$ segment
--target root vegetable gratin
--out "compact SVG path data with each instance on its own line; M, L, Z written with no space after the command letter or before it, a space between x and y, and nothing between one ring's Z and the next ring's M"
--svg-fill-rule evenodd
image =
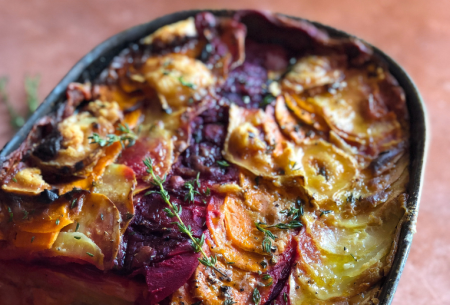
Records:
M403 91L388 70L387 64L374 55L371 48L357 39L332 38L311 24L268 13L241 11L230 17L218 17L208 12L165 26L122 51L93 83L71 83L67 89L67 99L51 114L39 120L20 147L2 161L0 200L0 304L225 304L378 304L377 297L395 256L400 228L406 213L409 155L409 120Z

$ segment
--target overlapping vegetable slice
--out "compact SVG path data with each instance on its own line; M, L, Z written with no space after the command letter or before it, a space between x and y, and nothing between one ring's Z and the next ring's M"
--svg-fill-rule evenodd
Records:
M121 119L122 114L115 102L101 102L99 101L90 103L85 111L71 116L62 121L58 126L58 130L56 130L46 137L33 151L32 157L34 162L41 170L63 176L79 175L84 176L86 171L90 171L95 164L104 153L104 148L97 144L92 144L90 137L95 133L102 137L115 132L114 123ZM84 173L80 173L83 169Z
M364 224L359 227L351 227L341 226L339 221L333 223L332 216L320 216L309 214L304 217L306 228L298 237L299 262L293 270L290 287L290 299L293 304L310 304L311 302L328 301L324 304L331 304L345 297L351 297L366 290L381 279L389 269L390 265L389 253L396 247L391 243L396 241L399 231L397 227L405 212L406 198L403 194L392 200L385 208L378 211L372 217L379 220Z
M120 214L114 203L103 194L91 193L86 196L86 200L80 213L75 222L64 228L64 232L77 232L82 233L88 237L94 244L98 246L104 256L103 264L105 269L109 269L112 268L113 262L118 252L121 235L120 234L120 227L121 219Z
M102 194L112 201L120 213L121 218L121 222L120 226L122 235L124 233L129 223L134 215L133 192L136 182L134 171L130 168L124 165L116 164L112 164L107 167L101 181L93 187L93 192Z
M26 167L21 169L14 175L13 179L11 179L6 183L2 185L2 189L8 192L10 192L27 195L37 195L46 189L47 190L51 189L50 185L44 181L41 174L41 170L38 168Z
M291 161L298 159L302 152L298 150L290 143L284 139L275 122L273 116L260 110L248 110L235 105L231 105L229 114L230 118L227 137L224 146L224 155L227 160L240 166L250 171L256 175L265 177L290 176L297 176L301 175L301 171L293 167Z
M214 78L208 68L201 62L184 55L178 54L169 54L164 56L150 57L146 62L142 69L143 76L148 85L155 90L163 107L166 111L177 110L181 107L189 105L189 99L193 99L197 100L206 95L208 87L214 83Z

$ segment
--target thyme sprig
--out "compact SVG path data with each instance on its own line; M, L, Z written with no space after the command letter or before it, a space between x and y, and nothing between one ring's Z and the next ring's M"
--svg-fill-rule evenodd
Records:
M90 144L97 144L101 147L109 146L116 142L120 142L123 148L133 146L138 137L129 127L128 124L123 125L119 123L117 130L122 133L121 135L111 134L106 135L106 138L102 138L98 133L94 133L87 138L91 140Z
M200 173L198 172L195 180L185 182L184 187L188 189L188 193L185 196L184 200L187 201L193 202L195 198L195 195L200 195L200 192L196 189L200 188L200 183L199 179Z
M178 221L173 223L177 225L180 232L186 234L190 238L192 247L196 253L201 252L203 257L198 258L199 262L206 266L213 269L225 277L229 278L226 273L215 266L218 257L214 256L208 257L204 251L203 247L205 240L205 236L206 235L202 234L201 238L194 237L190 226L186 226L180 217L182 209L181 206L178 206L170 201L170 196L168 192L163 185L166 179L166 175L162 178L154 173L152 159L146 158L143 162L147 168L147 172L151 175L153 179L152 184L160 190L153 190L146 193L146 195L153 193L159 194L168 206L165 210L167 216L171 218L176 217Z
M25 122L25 120L12 106L9 100L9 97L6 90L6 86L8 81L8 77L0 77L0 100L3 102L7 109L10 119L10 123L13 128L17 129L23 126Z
M26 95L26 101L28 106L28 110L30 114L34 112L38 107L39 106L38 89L40 81L40 76L38 75L34 77L29 76L25 76L24 84Z
M270 253L272 248L272 240L275 241L277 237L277 236L272 233L268 228L275 228L285 230L298 228L303 226L301 222L296 220L294 220L288 223L280 223L272 225L268 225L264 223L259 222L255 222L255 225L258 230L262 232L265 236L262 243L262 247L264 252Z
M259 290L256 288L255 287L252 295L252 298L255 305L259 305L261 301L261 296Z

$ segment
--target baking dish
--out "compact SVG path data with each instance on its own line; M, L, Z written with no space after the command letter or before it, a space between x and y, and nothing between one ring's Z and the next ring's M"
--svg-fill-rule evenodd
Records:
M416 87L404 70L393 60L377 48L373 47L376 54L385 60L389 66L389 70L398 81L405 92L411 123L411 145L410 149L411 155L410 182L408 190L409 195L408 208L409 213L407 221L403 223L400 239L399 246L392 269L384 284L380 299L382 304L390 304L392 300L412 242L418 210L422 182L426 148L426 119L424 106ZM196 10L170 14L145 24L137 26L116 35L102 43L80 60L69 72L44 101L38 109L24 126L1 151L0 158L4 158L18 147L25 139L28 133L37 120L55 110L59 104L65 102L65 91L70 82L83 82L95 79L108 65L112 59L131 43L135 42L165 25L188 18L200 12ZM315 26L326 31L333 37L350 37L350 35L330 27L312 22ZM219 16L230 16L236 12L233 11L210 11ZM258 24L247 24L249 32L258 30ZM299 18L286 16L298 20L304 20Z

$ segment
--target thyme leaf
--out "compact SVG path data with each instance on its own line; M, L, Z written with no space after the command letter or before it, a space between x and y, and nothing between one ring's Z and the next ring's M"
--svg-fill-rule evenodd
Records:
M88 137L90 144L97 144L101 147L107 147L113 144L113 143L120 142L123 148L133 146L138 137L129 127L128 124L123 125L119 124L117 131L121 132L121 135L112 134L108 134L104 139L99 134L95 133Z
M259 291L256 287L253 291L252 298L255 305L259 305L261 300L261 296Z

